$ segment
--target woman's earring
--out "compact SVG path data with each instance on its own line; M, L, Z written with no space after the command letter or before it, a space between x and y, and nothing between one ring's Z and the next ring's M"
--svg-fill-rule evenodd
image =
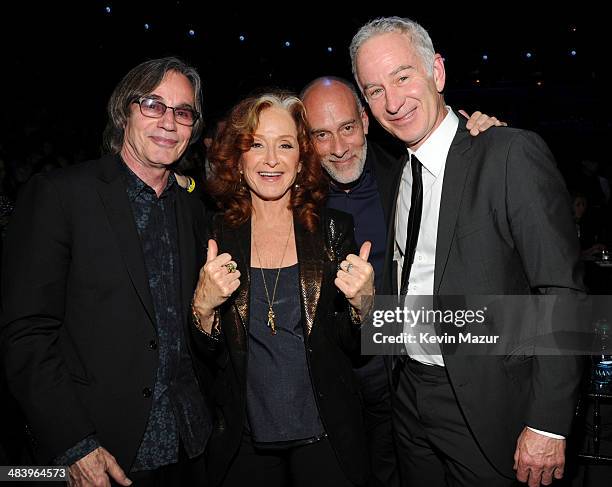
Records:
M300 185L297 182L297 178L298 178L300 174L300 170L298 170L297 173L296 177L296 181L294 185L294 187L296 190L299 189ZM301 165L301 162L300 163Z

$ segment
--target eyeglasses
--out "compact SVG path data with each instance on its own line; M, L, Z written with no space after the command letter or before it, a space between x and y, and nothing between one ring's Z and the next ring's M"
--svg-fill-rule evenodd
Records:
M156 99L147 97L142 97L134 100L133 102L139 105L142 115L151 118L162 118L168 108L174 111L174 120L179 124L187 126L193 126L199 117L198 112L189 107L171 107Z

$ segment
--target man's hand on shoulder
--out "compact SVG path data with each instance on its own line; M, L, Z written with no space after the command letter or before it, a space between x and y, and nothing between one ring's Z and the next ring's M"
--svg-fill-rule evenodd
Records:
M476 136L494 126L498 127L503 126L503 127L507 126L507 123L499 120L495 116L490 116L479 111L475 111L470 117L464 110L459 110L459 113L463 115L467 119L466 126L472 136Z
M116 461L116 460L106 449L99 447L69 467L69 479L68 484L72 487L111 487L109 476L116 482L123 486L128 486L132 484Z
M514 470L516 470L516 477L521 482L527 482L530 487L538 487L541 485L551 485L553 478L562 479L564 472L566 439L558 439L537 433L529 428L525 427L519 436L516 449L514 456Z

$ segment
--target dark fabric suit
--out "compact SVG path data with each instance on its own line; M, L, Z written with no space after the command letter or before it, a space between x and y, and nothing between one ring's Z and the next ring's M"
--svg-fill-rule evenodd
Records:
M357 368L356 372L364 401L366 431L372 469L370 485L392 487L399 485L395 447L392 435L390 390L383 356L361 358L367 360L366 364ZM381 241L373 246L385 249L387 230L391 223L392 203L388 195L393 193L401 167L400 161L389 154L373 141L368 140L366 166L371 167L384 217L384 222L365 221L364 215L353 214L356 224L370 228L380 226L385 227L379 237ZM382 274L382 262L374 271ZM385 294L384 289L376 289L377 293ZM356 245L360 246L364 242L358 241ZM375 265L371 257L370 262Z
M571 293L584 291L579 263L579 249L572 218L568 195L551 153L541 138L533 133L517 129L493 128L474 138L469 135L460 116L459 127L450 148L445 169L437 237L434 279L434 295ZM518 435L525 425L567 436L575 409L582 362L572 357L504 356L506 357L444 355L448 375L461 410L481 450L498 471L513 478L513 455ZM397 273L393 262L394 224L390 228L385 269L385 283L397 291ZM397 200L399 182L392 201Z
M395 213L395 201L390 198L396 191L398 180L401 174L402 165L399 160L392 156L373 141L368 140L368 151L367 156L374 168L375 177L387 226L387 229L391 227L393 223L391 219ZM386 293L388 290L381 290Z
M317 232L309 233L298 221L294 219L296 244L299 266L299 276L306 352L319 412L330 442L347 477L356 484L362 485L367 477L368 467L361 403L351 366L351 355L359 352L359 329L350 322L346 300L334 284L338 265L346 255L356 251L351 217L338 211L323 209ZM246 419L246 385L247 329L249 324L250 254L250 220L236 229L228 228L220 218L216 218L213 233L219 247L219 253L229 252L242 274L240 286L233 296L221 308L220 325L222 336L219 343L212 342L196 330L192 331L193 340L202 356L207 358L214 376L211 393L215 406L213 432L209 441L208 470L212 486L219 485L239 447Z
M143 435L152 400L144 389L153 387L158 363L153 307L141 248L117 156L107 157L33 178L24 190L9 226L4 255L2 291L2 352L11 390L23 408L31 433L37 460L46 463L88 435L94 434L127 473L132 463ZM188 337L189 304L204 257L206 220L198 198L180 189L176 205L180 260L181 288L185 333Z

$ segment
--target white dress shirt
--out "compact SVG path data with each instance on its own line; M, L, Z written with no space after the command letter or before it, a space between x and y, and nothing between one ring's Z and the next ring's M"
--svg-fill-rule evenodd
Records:
M414 154L422 164L423 200L421 221L414 260L409 277L408 295L433 295L435 261L438 223L445 166L448 153L458 127L458 119L454 112L447 106L447 116L417 151L408 150L410 157ZM402 270L406 239L407 225L411 203L412 181L411 165L407 162L402 173L396 210L394 258L398 263L398 289L401 285L400 280ZM420 347L410 344L409 353L412 358L428 364L444 365L442 355L426 353L424 348L421 353L413 353Z

